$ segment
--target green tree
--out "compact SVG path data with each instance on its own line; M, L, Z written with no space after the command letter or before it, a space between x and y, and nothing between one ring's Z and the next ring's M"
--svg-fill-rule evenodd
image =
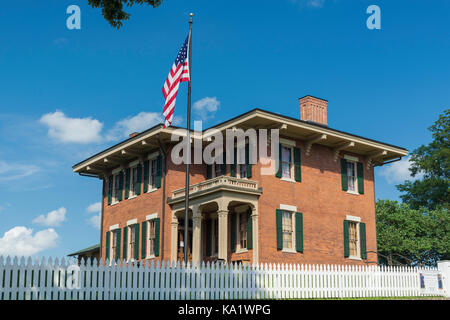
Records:
M391 265L397 263L413 265L435 265L437 261L450 258L450 216L447 208L442 207L432 210L426 208L418 209L411 209L407 204L389 200L378 200L376 204L377 232L377 243L380 262L386 264Z
M433 134L433 141L427 145L423 145L413 151L410 160L412 164L410 170L413 177L419 174L424 174L421 179L414 181L407 181L397 186L398 190L404 193L401 197L404 203L408 204L411 208L416 209L423 207L434 209L440 206L445 206L449 210L450 165L450 144L449 140L450 130L450 109L447 109L429 129Z
M89 5L94 8L102 8L102 14L106 20L110 23L110 25L118 29L123 25L123 21L128 20L131 15L123 10L124 3L128 8L136 4L140 5L145 4L150 5L155 8L161 4L163 0L88 0Z

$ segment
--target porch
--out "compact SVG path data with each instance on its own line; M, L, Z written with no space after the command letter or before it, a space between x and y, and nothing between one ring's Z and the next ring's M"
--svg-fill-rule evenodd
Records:
M245 179L240 179L227 176L222 176L192 185L189 192L188 241L188 259L194 263L199 263L203 261L230 261L232 255L239 254L243 262L258 263L258 199L262 191L258 186L257 182ZM171 238L171 261L179 261L184 259L184 249L185 243L184 238L185 192L184 188L173 191L168 201L172 209Z

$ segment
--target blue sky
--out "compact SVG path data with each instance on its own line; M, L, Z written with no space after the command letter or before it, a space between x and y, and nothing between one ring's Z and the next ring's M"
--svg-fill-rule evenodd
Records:
M187 33L189 12L195 12L193 37L192 98L195 103L193 119L205 118L208 127L256 107L299 118L298 98L308 94L328 99L328 122L330 127L411 149L430 141L431 136L427 129L449 105L450 91L450 27L450 1L372 1L316 0L243 1L169 0L158 8L136 7L128 11L133 15L120 30L113 29L102 17L100 10L89 8L86 1L35 1L5 2L0 13L0 229L0 254L8 254L12 251L30 255L61 256L99 242L99 231L95 225L101 189L100 180L77 176L71 170L72 165L119 141L132 131L140 131L158 122L163 104L161 87ZM376 168L376 198L399 199L395 186L408 177L407 160L385 168ZM376 3L381 9L381 30L369 30L366 26L366 7ZM71 3L81 7L81 30L68 30L66 9ZM182 83L175 112L177 124L185 124L186 85Z

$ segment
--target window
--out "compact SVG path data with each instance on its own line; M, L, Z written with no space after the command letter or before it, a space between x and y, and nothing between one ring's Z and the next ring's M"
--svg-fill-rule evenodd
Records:
M156 189L156 185L157 169L157 158L150 160L149 163L150 168L149 169L150 175L149 184L150 186L149 191Z
M281 157L282 163L281 161L282 171L282 178L291 179L293 175L292 176L293 162L293 154L292 147L282 146L281 151Z
M359 248L358 243L359 245L358 232L358 223L356 222L350 221L349 224L349 252L350 256L357 257L359 257Z
M239 216L239 230L240 244L240 248L247 248L247 214L246 212L242 212Z
M293 249L293 216L292 212L287 211L283 211L282 214L282 225L283 245L283 249Z
M116 258L117 240L117 231L112 231L111 234L111 250L110 254L111 260L109 261L115 261L117 257Z
M128 227L128 255L127 259L129 260L133 260L135 255L135 240L136 242L135 235L135 225L133 225Z
M356 164L355 162L347 161L347 166L348 186L348 191L352 192L356 192L357 190L357 181L356 168Z
M147 253L147 257L149 257L151 258L155 256L154 248L155 244L155 220L153 219L148 221L148 240Z
M117 174L113 176L114 181L113 184L113 190L112 197L113 203L118 202L118 198L119 188L120 178L119 180L120 175L118 174Z
M218 177L222 175L222 164L220 164L214 163L213 166L214 166L213 173L214 176L212 177Z
M136 195L135 189L136 191L137 173L137 167L132 167L134 168L130 168L130 176L131 174L130 181L130 197L132 197Z

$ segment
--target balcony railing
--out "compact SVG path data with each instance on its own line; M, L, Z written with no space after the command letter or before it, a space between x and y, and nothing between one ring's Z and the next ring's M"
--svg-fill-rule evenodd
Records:
M257 192L259 191L258 187L258 183L255 181L227 176L220 176L189 186L189 192L190 196L191 196L198 192L221 188L221 187L226 188L244 191ZM174 200L185 196L185 188L181 188L183 189L178 189L172 192L172 196L171 199Z

